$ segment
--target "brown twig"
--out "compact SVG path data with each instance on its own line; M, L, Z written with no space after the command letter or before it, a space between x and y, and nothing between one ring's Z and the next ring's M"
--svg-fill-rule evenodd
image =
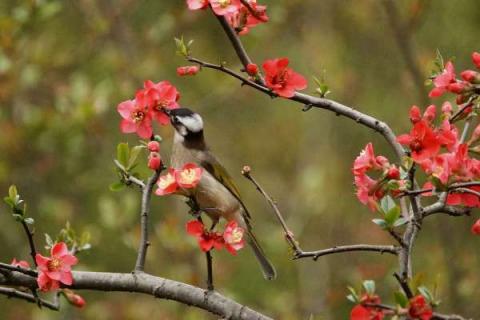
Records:
M398 247L391 245L378 245L358 244L353 245L337 246L330 248L316 251L306 252L301 252L294 257L295 259L306 258L312 257L315 262L319 257L332 254L359 251L373 252L377 252L381 254L386 253L392 254L394 255L398 255L399 249Z
M11 288L0 287L0 294L3 295L7 296L9 298L14 298L24 300L28 302L40 304L43 307L45 307L51 310L58 311L59 309L59 304L55 304L44 300L37 297L31 294Z

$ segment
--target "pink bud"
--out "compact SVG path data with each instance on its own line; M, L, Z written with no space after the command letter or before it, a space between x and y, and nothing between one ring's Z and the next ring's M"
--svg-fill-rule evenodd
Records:
M400 173L399 169L395 166L394 165L390 167L387 173L387 177L388 179L392 179L396 180L400 179Z
M200 70L201 69L197 66L185 66L181 67L178 67L177 70L177 74L180 76L192 76L197 74Z
M150 141L147 145L148 150L151 152L159 152L160 150L160 144L156 141Z
M476 67L480 69L480 53L478 52L473 52L472 57L473 62L476 66Z
M444 102L444 104L442 106L442 112L444 113L451 114L452 112L452 107L451 103L447 101L448 102Z
M66 289L64 289L63 292L65 295L65 296L69 303L79 308L83 308L84 307L86 303L84 299L84 298L70 290Z
M424 118L427 122L431 122L435 119L436 113L436 109L435 105L431 105L427 107L426 111L425 111L423 116Z
M421 119L421 113L419 108L415 105L413 105L410 110L409 117L410 117L410 121L414 124L420 121Z
M246 69L247 73L252 76L255 76L258 72L258 66L256 64L250 63L251 64L247 64Z
M162 162L161 159L160 154L156 152L151 152L149 156L148 163L148 167L153 170L158 170L160 167Z
M449 91L453 93L460 94L464 92L465 88L465 84L460 82L457 82L449 84L447 88L448 90Z
M480 219L478 219L473 225L471 228L471 232L476 235L480 235Z

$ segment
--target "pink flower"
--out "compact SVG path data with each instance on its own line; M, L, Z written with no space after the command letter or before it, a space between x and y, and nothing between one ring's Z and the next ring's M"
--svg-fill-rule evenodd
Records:
M372 143L368 143L365 148L361 151L360 155L356 158L354 162L352 172L356 175L362 174L369 170L374 169L381 169L384 165L388 165L388 160L385 162L386 159L382 156L376 157L374 153L373 145Z
M471 229L471 232L476 235L480 235L480 219L479 219L472 225Z
M193 220L186 223L186 229L187 233L197 238L198 243L201 250L205 252L209 251L213 248L220 250L223 246L223 238L219 233L215 232L208 232L200 221Z
M210 0L210 4L212 8L216 15L223 16L221 15L232 14L238 12L242 6L240 0Z
M177 180L176 182L175 175L175 169L171 168L170 168L168 173L166 175L160 176L157 182L158 188L155 192L155 194L161 196L173 193L177 191L178 187Z
M243 248L245 243L244 239L244 232L245 232L243 228L239 227L236 221L232 220L226 226L223 234L223 238L225 243L225 247L232 255L236 255L236 252Z
M200 70L201 69L197 66L183 66L177 68L177 75L182 76L192 76L197 74Z
M434 87L429 93L429 97L438 97L442 95L443 93L447 91L447 89L450 84L455 82L455 77L456 79L454 67L451 61L448 61L445 67L445 68L441 74L436 76L433 81Z
M396 138L398 142L403 145L408 145L412 153L412 157L416 162L420 162L428 158L432 157L436 155L440 149L440 142L437 137L433 131L424 120L414 123L414 126L409 134L400 135Z
M17 261L15 257L11 262L10 264L13 266L28 269L30 268L30 266L28 262L24 260L21 260Z
M480 69L480 53L478 52L473 52L472 55L472 59L473 63L477 66L476 67Z
M187 4L189 9L192 10L204 9L208 6L209 2L208 0L187 0Z
M410 306L408 312L410 316L414 319L426 320L430 320L433 316L433 312L431 307L427 302L425 298L421 295L418 295L414 297L409 300Z
M271 89L277 94L282 97L289 98L294 96L296 90L304 90L307 86L307 82L305 78L301 75L295 72L290 68L288 68L289 61L287 57L279 59L268 60L264 62L263 67L265 71L265 79L267 87Z
M180 107L177 102L180 96L176 88L167 81L163 81L156 83L148 80L144 82L144 89L139 90L136 95L136 100L139 105L149 108L152 118L162 125L165 125L169 124L169 117L165 114L164 109L175 109Z
M151 152L159 152L160 150L160 146L159 142L155 141L150 141L147 145L147 149Z
M177 183L181 188L185 188L187 189L196 187L202 177L203 169L199 167L193 163L186 163L181 170L175 170L175 179Z
M236 30L239 35L244 35L248 33L251 28L261 23L266 23L269 19L266 13L266 6L258 5L255 0L247 0L251 8L255 11L255 16L248 8L242 4L241 9L235 12L225 15L225 17L230 25Z
M78 259L69 252L65 242L59 242L52 247L51 252L51 258L45 257L40 254L35 255L36 261L38 268L39 275L37 280L39 287L42 291L47 291L57 289L60 283L67 285L71 285L73 281L71 270L71 266L78 263Z
M151 121L151 117L148 110L145 106L141 106L137 104L136 100L128 100L123 102L118 105L117 110L123 118L120 124L121 131L124 133L131 133L136 132L138 136L144 139L149 139L152 135L153 131Z

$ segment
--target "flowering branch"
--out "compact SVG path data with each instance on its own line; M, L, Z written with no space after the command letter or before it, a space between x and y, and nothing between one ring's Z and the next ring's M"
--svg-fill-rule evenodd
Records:
M9 298L15 298L27 301L28 302L39 304L40 306L45 307L51 310L58 311L60 307L58 303L52 303L38 298L31 294L11 288L0 287L0 294L3 295L7 296Z
M150 202L152 194L153 188L158 179L163 168L161 167L155 171L149 179L146 184L142 189L141 214L141 237L139 249L135 266L135 272L143 272L145 265L147 250L150 243L148 239L148 217L150 209Z
M266 200L272 208L284 231L286 239L294 253L294 259L311 258L316 261L319 257L331 254L358 251L367 251L392 254L397 255L399 251L398 247L391 245L371 245L361 244L341 246L337 246L330 248L317 251L303 251L294 236L293 232L291 232L284 218L275 202L261 186L251 174L251 168L245 165L242 171L242 175L254 184L256 188Z
M197 307L203 309L226 319L237 320L251 319L266 320L271 320L271 318L236 302L224 296L217 292L207 291L203 289L183 283L172 280L154 276L144 273L115 273L87 272L77 271L72 273L75 281L69 288L74 289L102 291L132 292L150 295L161 299L174 300L184 304ZM12 272L10 276L0 275L0 285L33 287L37 286L36 278L17 272Z
M129 173L124 167L118 160L114 160L114 163L119 170L121 171L122 175L122 177L127 185L132 184L136 185L142 189L142 191L145 187L145 183L142 180L137 178Z

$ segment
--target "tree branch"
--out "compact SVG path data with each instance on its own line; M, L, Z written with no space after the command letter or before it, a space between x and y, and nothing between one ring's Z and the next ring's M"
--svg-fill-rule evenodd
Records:
M124 179L127 185L130 183L132 183L136 185L142 189L145 187L145 183L141 180L129 174L120 162L117 161L119 160L114 160L114 162L117 168L121 171L123 179Z
M210 292L200 288L176 281L154 276L144 273L113 273L91 272L73 271L74 284L68 288L72 289L104 291L133 292L146 294L157 298L176 301L191 306L197 307L210 312L226 319L237 320L255 319L262 320L272 320L271 318L236 302L214 291ZM35 287L37 286L36 279L17 272L12 272L11 276L7 277L0 274L0 285Z
M364 251L377 252L382 254L387 253L395 255L398 255L399 248L395 246L391 245L377 245L359 244L354 245L337 246L330 248L317 251L307 252L301 252L295 255L295 259L312 257L316 261L319 257L332 254L339 253L358 251Z
M146 184L142 189L141 212L141 236L139 249L135 266L135 272L143 272L145 265L147 250L150 243L148 239L148 217L150 209L150 202L152 194L153 188L158 179L163 168L161 167L160 169L155 171L149 179Z
M46 301L42 299L39 299L33 295L11 288L0 287L0 294L3 295L7 296L9 298L15 298L27 301L33 303L35 303L52 310L57 311L59 310L59 305Z

